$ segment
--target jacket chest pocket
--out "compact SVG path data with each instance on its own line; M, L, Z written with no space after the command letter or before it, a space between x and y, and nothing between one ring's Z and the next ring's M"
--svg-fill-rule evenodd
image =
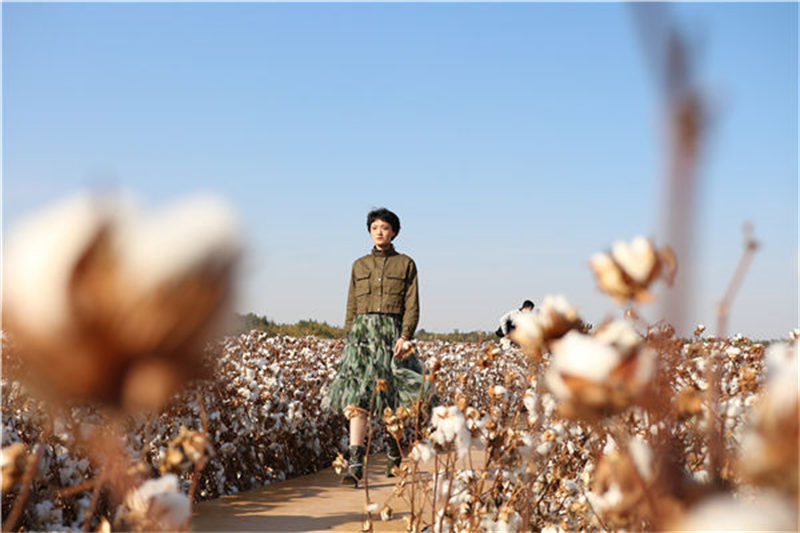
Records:
M370 290L370 277L369 273L356 273L354 277L355 291L355 296L360 296L364 295L369 294Z
M405 278L401 275L398 274L386 273L383 287L384 289L384 293L390 295L402 296L405 292Z

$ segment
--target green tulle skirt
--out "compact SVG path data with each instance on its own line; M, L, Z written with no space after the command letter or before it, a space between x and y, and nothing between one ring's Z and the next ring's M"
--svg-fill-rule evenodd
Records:
M393 358L393 351L396 340L400 337L401 321L399 316L384 314L360 314L355 317L348 333L337 373L329 388L326 403L332 408L342 410L347 406L353 404L368 411L377 379L385 379L388 383L388 390L378 391L372 403L372 413L377 416L381 415L385 407L410 406L419 396L423 381L422 377L423 367L415 354L405 358Z

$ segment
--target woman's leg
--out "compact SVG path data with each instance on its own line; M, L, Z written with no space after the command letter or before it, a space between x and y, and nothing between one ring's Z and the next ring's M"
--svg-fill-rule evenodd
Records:
M349 461L348 472L342 477L342 483L348 484L352 483L356 487L363 476L363 462L366 450L363 444L366 432L367 420L366 413L360 411L350 419L350 434Z
M364 444L366 433L367 420L366 413L358 411L360 412L350 419L350 446L361 446Z

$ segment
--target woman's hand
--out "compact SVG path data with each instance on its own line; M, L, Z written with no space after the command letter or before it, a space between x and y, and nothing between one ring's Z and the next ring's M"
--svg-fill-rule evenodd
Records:
M396 357L400 356L403 351L403 346L407 341L408 340L403 337L399 337L401 338L398 338L394 346L393 357L398 358Z

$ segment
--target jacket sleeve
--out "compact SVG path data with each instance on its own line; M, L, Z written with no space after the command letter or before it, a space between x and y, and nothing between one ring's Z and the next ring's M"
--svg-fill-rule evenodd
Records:
M407 285L405 295L405 299L401 333L404 338L412 339L419 320L419 308L418 279L416 266L413 260L410 260L407 275Z
M346 310L346 315L344 328L345 336L349 332L351 325L356 313L355 288L355 282L354 269L351 269L351 274L348 292Z

